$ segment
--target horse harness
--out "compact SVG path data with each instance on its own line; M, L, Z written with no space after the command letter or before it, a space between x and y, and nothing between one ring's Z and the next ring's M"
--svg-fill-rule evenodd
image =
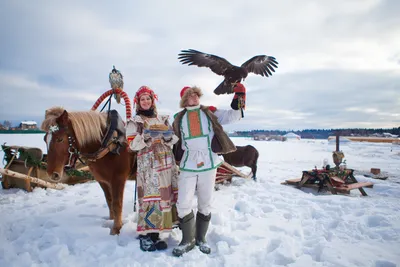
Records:
M68 137L69 149L68 147L69 159L67 165L65 165L65 169L71 169L75 168L76 161L79 160L85 165L89 162L94 162L99 159L103 158L105 156L109 153L119 154L119 149L123 146L123 142L121 142L118 132L115 130L113 133L112 138L107 139L106 145L99 148L96 152L92 153L81 153L76 146L76 142L74 137L68 133Z
M66 130L67 132L69 148L68 149L69 157L68 164L63 168L70 169L75 168L76 161L79 160L85 165L87 165L87 162L94 162L99 159L103 158L105 156L109 153L119 154L119 150L123 145L125 141L125 134L122 129L118 129L118 123L119 117L117 111L111 109L110 114L110 118L107 129L106 133L103 138L101 143L101 147L97 151L93 153L81 153L76 146L76 141L74 137L67 128ZM83 162L84 159L86 162Z

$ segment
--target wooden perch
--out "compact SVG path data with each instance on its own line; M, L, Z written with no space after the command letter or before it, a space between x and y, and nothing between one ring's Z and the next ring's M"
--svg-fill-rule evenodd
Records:
M55 183L51 183L35 177L33 177L6 169L0 168L0 172L1 174L16 178L26 180L31 180L29 181L45 187L47 188L51 188L59 190L65 189L63 188L65 187L60 184Z

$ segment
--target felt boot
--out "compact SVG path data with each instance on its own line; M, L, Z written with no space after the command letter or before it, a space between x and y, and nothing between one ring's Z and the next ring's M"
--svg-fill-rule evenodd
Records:
M210 254L211 250L211 249L207 243L205 237L208 230L209 223L211 218L211 213L207 216L206 216L199 212L197 212L196 219L196 246L199 246L199 250L204 253L206 254Z
M182 239L178 247L174 248L172 252L174 256L178 257L189 251L193 249L195 245L195 223L193 211L192 212L184 217L179 219L180 223L180 227L182 231Z

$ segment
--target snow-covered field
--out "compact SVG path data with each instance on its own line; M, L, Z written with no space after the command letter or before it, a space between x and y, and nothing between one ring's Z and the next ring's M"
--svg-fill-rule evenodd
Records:
M376 166L390 175L386 181L372 179L357 175L358 181L374 181L374 189L365 189L369 196L363 198L356 189L348 196L318 193L312 189L302 190L279 184L286 179L300 177L302 170L311 169L315 166L321 167L325 158L333 165L331 155L336 146L324 140L308 140L281 142L255 141L243 138L232 138L236 145L252 144L260 151L258 182L236 177L231 185L225 185L215 192L214 207L208 237L212 250L210 255L202 254L197 248L180 258L172 257L171 250L180 242L181 234L179 229L175 229L170 236L165 236L169 246L165 252L141 252L136 235L136 216L133 212L133 202L134 182L130 181L126 185L123 215L124 223L120 236L109 236L109 229L112 223L104 217L108 214L104 197L99 185L95 182L70 186L61 191L36 189L31 193L16 189L0 190L0 266L217 266L363 266L385 267L400 266L400 145L365 143L349 143L341 146L348 168L364 171ZM39 147L46 151L42 134L26 135L0 135L0 143ZM250 168L241 168L247 174Z

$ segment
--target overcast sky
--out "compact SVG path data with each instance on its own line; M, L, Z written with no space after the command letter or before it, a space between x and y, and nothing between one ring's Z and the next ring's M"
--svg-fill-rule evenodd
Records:
M247 106L244 119L237 123L224 128L228 130L332 128L350 127L371 128L391 128L400 126L400 0L350 0L326 1L319 0L243 1L163 1L18 1L0 0L0 120L35 120L41 123L46 109L53 106L61 106L70 111L90 109L100 95L109 89L108 75L114 64L123 74L126 91L131 99L140 85L149 85L159 96L158 109L160 113L174 115L179 109L179 92L184 85L197 85L203 89L202 103L228 110L232 95L213 96L214 89L223 78L204 68L183 65L176 59L180 50L190 48L224 57L233 64L240 65L253 56L263 54L274 56L280 65L272 77L267 78L250 74L244 83L247 88ZM113 102L112 107L117 109L125 116L124 107Z

